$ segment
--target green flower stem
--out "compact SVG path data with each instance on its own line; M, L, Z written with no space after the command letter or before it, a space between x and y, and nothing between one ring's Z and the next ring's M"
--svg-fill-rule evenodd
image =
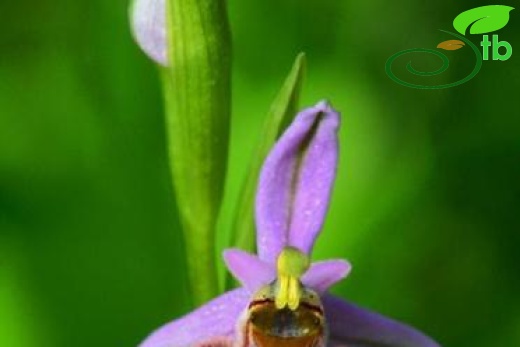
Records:
M162 78L165 97L169 154L171 171L184 235L189 279L193 297L193 303L197 305L210 299L218 294L217 272L215 262L215 235L216 221L221 203L227 162L230 119L230 76L231 70L230 35L225 4L222 0L167 0L168 49L169 67L162 69Z

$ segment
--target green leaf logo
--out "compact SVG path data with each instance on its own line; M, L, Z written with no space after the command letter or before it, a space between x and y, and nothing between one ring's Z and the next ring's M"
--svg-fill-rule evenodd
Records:
M466 11L458 15L453 21L453 25L456 30L463 35L465 35L467 28L470 27L470 34L483 34L495 31L505 27L509 20L509 12L515 8L503 5L489 5L475 8Z

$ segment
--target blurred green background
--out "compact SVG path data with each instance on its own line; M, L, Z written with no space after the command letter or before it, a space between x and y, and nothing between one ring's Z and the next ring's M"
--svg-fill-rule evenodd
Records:
M325 97L343 113L341 164L327 225L314 253L314 259L345 257L355 266L350 277L333 291L359 304L415 325L448 346L520 346L520 236L520 55L520 12L513 10L509 24L497 34L513 46L512 59L502 62L486 61L476 78L456 88L434 91L405 88L391 81L384 72L385 59L400 50L417 47L433 48L448 37L436 29L453 30L451 22L462 11L490 3L466 0L457 2L377 1L370 2L271 0L228 3L234 39L234 108L229 179L221 225L227 231L236 196L265 114L298 51L307 52L308 70L302 105L310 105ZM156 68L139 50L130 36L126 1L20 1L0 2L0 345L9 347L134 346L157 326L189 310L183 251L167 168L161 94ZM460 71L471 71L474 61L462 51L452 54L452 68L442 77L452 82ZM225 245L226 233L221 233L219 245ZM478 45L481 37L470 37Z

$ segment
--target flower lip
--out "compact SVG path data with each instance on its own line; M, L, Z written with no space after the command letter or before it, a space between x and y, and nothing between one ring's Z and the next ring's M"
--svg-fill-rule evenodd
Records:
M322 304L317 293L307 288L302 287L302 293L298 307L294 309L288 307L278 308L275 303L276 289L276 282L262 288L255 294L248 307L247 314L247 325L251 324L253 338L263 340L273 337L284 339L288 338L295 339L317 339L322 338L325 330L325 323L324 312Z
M291 310L287 308L277 309L272 302L264 304L262 308L251 313L250 320L257 334L265 335L282 338L299 338L311 336L316 336L323 333L324 328L323 317L318 314L313 310L305 306L301 306L296 310Z

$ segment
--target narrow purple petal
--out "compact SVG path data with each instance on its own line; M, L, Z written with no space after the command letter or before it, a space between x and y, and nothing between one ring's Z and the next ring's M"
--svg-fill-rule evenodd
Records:
M380 315L358 307L330 295L323 296L323 302L327 320L329 325L331 346L382 347L438 347L441 346L427 336L411 327Z
M262 169L256 199L256 218L258 251L261 259L273 264L284 246L291 245L309 254L320 230L327 210L332 186L335 176L338 151L337 131L339 124L339 115L326 102L320 102L316 106L306 109L299 113L269 154Z
M276 270L272 265L260 260L257 256L238 249L229 249L224 251L223 255L227 266L230 271L250 293L253 293L261 287L273 281L276 276Z
M130 17L132 32L135 39L140 47L148 56L161 65L166 66L168 62L167 57L166 21L165 0L134 0L130 12Z
M163 326L149 336L139 347L186 347L206 341L216 337L222 338L232 336L234 333L236 323L241 313L245 309L250 298L250 294L244 289L240 288L226 293L208 303L185 316Z
M303 284L311 288L321 294L327 291L330 287L344 278L348 275L351 269L350 263L344 260L338 259L336 260L330 260L312 263L310 268L302 278Z

